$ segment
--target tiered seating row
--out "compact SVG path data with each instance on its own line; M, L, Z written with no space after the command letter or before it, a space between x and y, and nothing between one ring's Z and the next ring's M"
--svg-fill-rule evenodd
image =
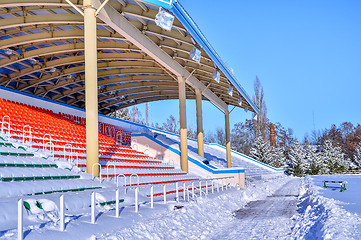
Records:
M15 182L17 181L9 182L0 182L0 197L12 197L24 195L34 195L49 194L59 192L76 192L88 190L98 189L102 188L99 183L87 180L79 179L63 179L61 180L57 179L50 181L43 181L39 185L39 181L35 180L22 182Z
M43 159L45 158L31 157L22 157L12 156L9 156L5 157L1 157L0 160L0 166L15 166L28 165L23 167L31 167L32 165L35 167L56 167L56 164L52 163L47 160Z
M78 167L86 167L86 146L85 142L86 136L86 130L82 123L84 119L65 114L56 114L51 111L13 102L5 101L7 106L3 112L7 114L11 117L18 138L22 138L22 129L24 125L34 125L32 136L32 147L39 149L43 148L44 141L43 138L44 134L50 134L54 152L54 157L64 158L69 156L73 152L72 158ZM119 175L130 176L136 174L141 180L140 185L153 184L162 184L198 180L197 177L188 176L186 172L176 169L172 166L163 163L142 153L132 149L128 146L124 146L117 144L115 133L118 129L114 126L107 124L100 124L100 128L99 139L99 158L101 166L101 177L114 177ZM56 179L56 175L52 177L45 175L18 176L16 173L14 176L7 176L3 174L2 179L6 181L29 180L34 176L34 179ZM8 167L23 166L29 166L30 170L32 165L17 165L20 163L15 163L15 165L4 164L2 165ZM104 135L106 134L112 135L114 138ZM72 147L66 145L71 143Z
M49 110L44 109L36 107L21 103L0 99L0 104L2 107L0 110L0 114L2 117L6 115L10 117L12 121L12 125L13 133L22 134L23 126L28 125L32 127L34 131L42 137L45 134L49 134L54 135L61 136L61 140L80 142L85 143L85 127L79 123L77 123L63 116L65 114L57 114ZM116 140L112 138L100 133L99 138L100 141L107 142L112 144L116 144ZM127 133L123 131L122 134L126 134L129 138L131 133L127 132Z
M33 168L13 167L4 167L0 168L0 175L1 181L21 181L42 180L65 179L80 178L80 175L77 175L68 170L52 168Z

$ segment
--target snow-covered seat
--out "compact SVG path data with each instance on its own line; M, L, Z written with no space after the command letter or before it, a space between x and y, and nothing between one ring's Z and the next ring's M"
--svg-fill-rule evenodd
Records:
M61 179L80 178L80 176L79 175L67 170L54 168L33 168L13 167L0 167L0 176L2 181L19 181L40 180Z
M62 179L60 180L44 181L40 184L35 180L21 182L17 181L7 182L0 182L0 198L4 198L20 196L25 195L36 195L53 193L58 192L67 192L71 191L75 192L80 191L98 189L103 187L99 182L82 179L73 179L69 180L67 179Z

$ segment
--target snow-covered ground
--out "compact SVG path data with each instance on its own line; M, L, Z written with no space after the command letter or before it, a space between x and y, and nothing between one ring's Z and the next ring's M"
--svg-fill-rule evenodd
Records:
M299 207L299 214L295 220L296 224L293 230L293 236L297 239L361 239L361 187L360 185L361 175L323 175L317 176L306 177L302 186ZM340 188L324 188L322 180L331 181L347 181L346 188L348 189L344 192L340 192Z
M169 197L166 205L159 198L152 210L148 201L142 202L138 213L134 212L134 206L122 206L119 219L114 217L116 211L112 208L97 210L98 214L96 224L90 224L90 214L66 215L66 232L58 232L59 224L56 220L57 214L53 216L55 221L33 226L27 226L25 230L25 239L186 239L343 239L360 239L361 233L361 190L360 181L361 175L333 175L331 176L315 176L303 178L298 178L282 176L272 179L255 181L247 184L246 189L231 188L222 192L216 192L205 197L197 197L189 202L181 200L178 204ZM346 192L339 192L339 189L323 188L322 180L337 180L348 181ZM0 239L16 239L16 229L0 232Z

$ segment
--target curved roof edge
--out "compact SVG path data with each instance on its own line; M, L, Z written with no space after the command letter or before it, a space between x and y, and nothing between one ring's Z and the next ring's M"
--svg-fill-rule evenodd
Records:
M150 3L164 8L169 9L172 7L172 2L173 4L174 0L140 0L142 1Z

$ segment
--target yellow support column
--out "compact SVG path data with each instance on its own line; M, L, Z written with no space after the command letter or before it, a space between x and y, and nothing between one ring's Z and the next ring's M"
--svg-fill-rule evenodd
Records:
M229 115L230 115L229 111L225 111L225 124L226 142L226 154L227 164L227 168L231 168L231 149L230 134L230 130Z
M181 147L180 145L181 151L181 169L184 171L188 172L188 159L187 138L187 129L186 108L186 96L185 85L185 81L182 77L178 77L179 97L179 105L180 125L180 139Z
M83 0L84 14L84 27L85 57L85 84L86 116L86 144L87 166L87 173L92 174L95 176L99 176L99 168L98 163L99 163L98 140L98 98L97 75L97 44L96 21L96 16L95 14L96 10L92 4L92 0ZM94 174L93 171L93 164L94 168Z
M198 154L203 157L204 157L204 133L203 128L202 109L202 93L200 89L195 89L196 97L196 107L197 125L197 138L198 150Z

